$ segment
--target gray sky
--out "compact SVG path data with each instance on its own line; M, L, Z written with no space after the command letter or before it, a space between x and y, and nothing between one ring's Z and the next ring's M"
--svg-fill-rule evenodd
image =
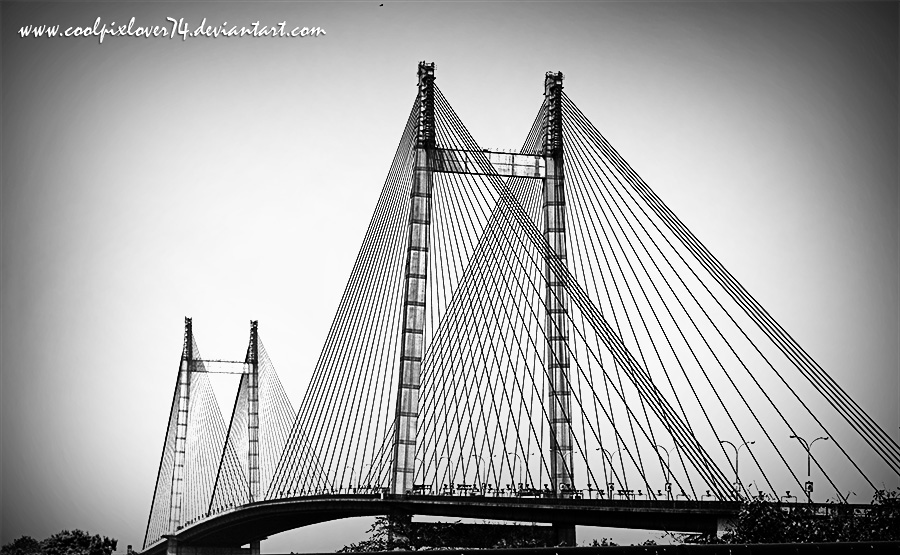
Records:
M240 358L246 347L249 319L259 319L261 336L295 406L300 400L416 94L416 62L435 61L438 84L482 147L513 148L520 144L540 104L545 70L562 70L567 93L661 197L799 342L896 438L898 413L898 7L896 3L660 3L514 2L180 3L2 3L2 353L0 427L2 543L26 534L41 538L67 527L118 537L121 547L142 542L182 341L182 317L191 315L200 349L209 358ZM323 27L328 34L317 38L149 38L123 37L19 38L22 25L90 26L99 17L106 22L169 26L165 18L184 19L192 30L199 22ZM337 548L366 525L337 522L304 534L308 549Z

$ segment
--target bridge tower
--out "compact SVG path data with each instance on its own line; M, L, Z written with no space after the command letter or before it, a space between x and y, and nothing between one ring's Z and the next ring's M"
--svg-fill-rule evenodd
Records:
M567 258L565 225L566 211L564 180L562 119L562 86L563 76L561 72L548 72L545 77L544 91L547 108L543 129L543 153L545 160L545 175L543 179L543 211L544 219L543 234L551 248L545 261L546 353L549 375L548 398L550 427L550 476L552 489L558 496L564 487L573 487L573 444L571 424L571 395L569 383L570 354L568 344L568 323L567 319L568 299L564 284L552 268L551 259L556 259L565 267Z
M547 108L543 129L543 153L545 161L545 174L542 181L543 197L543 234L550 248L545 261L546 358L549 377L548 391L550 446L550 477L552 491L558 496L564 496L563 488L573 488L573 441L571 423L571 395L569 378L570 356L568 341L568 300L563 278L554 272L551 260L556 259L564 268L567 259L566 238L566 210L564 178L562 119L562 84L563 76L561 72L548 72L545 77L544 91ZM554 523L557 543L575 546L575 525Z
M260 500L259 435L259 369L257 320L252 320L251 325L250 341L245 360L245 369L247 373L248 397L248 481L249 485L248 498L250 503ZM249 543L250 555L259 555L261 546L259 539Z
M169 503L169 517L168 530L169 534L175 534L181 524L185 482L185 458L190 400L191 373L193 364L193 346L192 319L185 317L184 345L180 363L177 387L175 443L174 450L174 460Z
M424 343L427 271L433 176L433 157L436 144L434 109L434 64L422 61L418 67L418 128L415 151L415 163L412 179L409 214L409 232L407 246L403 300L400 362L395 421L394 448L391 488L393 494L404 495L413 488L420 380Z
M259 373L257 321L251 321L251 334L245 361L248 383L248 462L249 502L252 503L259 500L260 479L259 458Z

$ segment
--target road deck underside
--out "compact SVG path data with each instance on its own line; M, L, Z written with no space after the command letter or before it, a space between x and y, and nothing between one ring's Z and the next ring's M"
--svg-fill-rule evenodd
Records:
M348 496L322 496L264 501L237 508L182 528L176 536L179 546L238 547L291 529L343 518L397 514L544 523L689 532L714 532L739 513L740 503L711 501L609 500L441 496L423 496L389 497L352 495ZM161 541L145 550L145 555L160 555L166 552L166 541Z

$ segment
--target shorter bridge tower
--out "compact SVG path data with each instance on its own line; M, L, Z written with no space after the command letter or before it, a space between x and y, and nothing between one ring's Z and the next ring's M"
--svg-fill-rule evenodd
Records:
M184 530L224 509L263 500L272 475L275 453L282 449L294 413L259 338L257 321L251 321L249 342L244 360L205 360L199 354L193 332L192 319L185 318L184 342L160 465L143 547L165 542L169 554L206 553L202 547L185 545L180 539ZM209 378L210 373L237 374L241 376L231 421L227 428ZM230 546L226 551L231 554L258 555L261 537L250 542L250 550ZM225 551L217 550L216 555L227 555ZM271 461L263 468L263 460Z
M175 407L177 411L175 433L174 457L169 504L168 534L174 534L181 525L185 483L185 459L189 413L190 401L191 377L193 362L193 348L194 342L191 318L185 318L184 344L180 363L176 388L176 398Z
M245 363L248 381L248 462L249 502L254 502L260 499L259 437L259 365L257 321L251 321L251 333Z

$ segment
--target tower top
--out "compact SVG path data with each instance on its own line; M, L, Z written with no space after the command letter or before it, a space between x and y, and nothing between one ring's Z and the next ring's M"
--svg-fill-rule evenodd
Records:
M435 144L434 99L434 76L435 64L423 61L418 64L418 89L419 115L417 139L417 148L433 148Z
M182 361L187 360L191 360L193 352L192 318L188 317L184 317L184 337L183 344Z
M545 96L551 96L555 94L559 94L562 90L563 84L563 72L556 72L548 71L545 75Z
M418 73L420 80L424 77L433 79L434 77L435 64L432 62L420 61L418 65Z
M547 104L546 118L544 124L544 142L543 149L545 156L561 156L563 147L562 126L562 100L563 78L562 72L547 72L545 76L545 100Z
M254 364L258 363L258 320L251 320L250 325L250 340L245 359L245 363L250 364Z

